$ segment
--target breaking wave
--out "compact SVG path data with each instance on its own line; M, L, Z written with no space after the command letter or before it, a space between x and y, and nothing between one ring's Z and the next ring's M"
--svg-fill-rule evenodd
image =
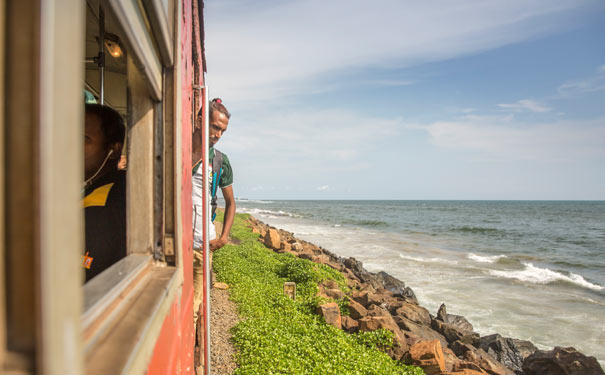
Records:
M471 253L468 253L466 257L471 260L482 263L495 263L499 261L500 259L507 258L506 255L486 256L482 256Z
M436 262L443 263L458 264L458 262L453 260L449 260L441 258L424 258L405 255L403 254L399 254L399 257L403 259L412 261L425 263L428 262L432 262L430 263Z
M238 212L241 213L246 213L254 215L264 216L281 217L296 217L298 218L303 216L296 214L279 210L280 211L274 211L255 208L238 208Z
M604 289L603 286L589 282L579 275L572 273L568 275L548 269L536 267L530 263L526 263L524 269L514 271L488 270L489 274L495 276L504 278L515 279L526 282L538 284L545 284L559 282L571 284L593 290L600 291Z

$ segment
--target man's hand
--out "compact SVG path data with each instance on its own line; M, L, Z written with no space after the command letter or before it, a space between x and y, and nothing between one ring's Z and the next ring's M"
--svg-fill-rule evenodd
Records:
M228 241L222 238L218 238L218 239L211 240L209 243L210 249L212 251L218 250L219 249L223 247L227 242Z

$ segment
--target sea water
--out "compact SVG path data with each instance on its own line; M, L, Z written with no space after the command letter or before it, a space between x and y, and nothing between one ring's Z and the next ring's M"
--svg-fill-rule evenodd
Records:
M549 349L555 346L572 346L587 355L594 356L605 366L605 201L280 201L259 201L237 200L237 212L246 212L269 224L292 232L298 237L314 243L344 257L356 257L371 272L385 271L403 281L414 290L420 303L435 314L440 304L445 303L449 313L465 316L482 336L498 332L504 336L530 340L541 349Z

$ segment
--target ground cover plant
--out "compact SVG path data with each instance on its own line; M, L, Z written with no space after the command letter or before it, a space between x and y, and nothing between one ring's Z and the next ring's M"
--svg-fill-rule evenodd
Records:
M237 214L231 236L239 241L239 245L227 245L213 255L213 265L218 280L230 284L231 299L237 304L242 321L233 328L233 340L238 351L237 363L239 367L234 374L241 375L278 374L338 374L393 374L422 375L422 370L416 367L406 366L377 349L386 349L392 345L393 335L387 331L366 332L352 335L327 324L313 311L322 298L317 297L318 283L329 279L335 281L345 290L346 284L342 275L329 267L294 257L290 254L276 254L257 240L258 236L247 227L247 215ZM286 280L297 282L297 298L294 302L283 294L283 284ZM346 302L340 300L341 306Z

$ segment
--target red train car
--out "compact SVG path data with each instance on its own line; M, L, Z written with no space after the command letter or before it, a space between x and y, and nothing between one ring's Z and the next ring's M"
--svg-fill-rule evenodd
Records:
M195 126L207 127L207 120L197 122L196 115L206 104L203 16L203 0L0 0L0 221L0 365L4 374L192 374L196 372L196 340L193 322L191 164L192 135ZM84 97L114 108L127 119L126 139L123 155L127 161L126 211L127 233L127 256L85 284L82 263L84 243L84 215L82 206ZM197 364L205 372L209 371L205 330L200 334Z

